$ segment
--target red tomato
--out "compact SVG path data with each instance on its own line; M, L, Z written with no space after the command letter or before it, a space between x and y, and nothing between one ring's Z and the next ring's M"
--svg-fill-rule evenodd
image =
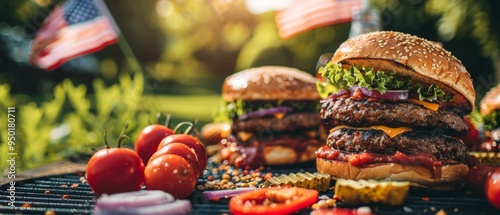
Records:
M167 145L173 143L182 143L193 149L198 158L200 170L198 175L202 175L204 170L205 170L207 163L207 157L206 150L203 144L199 139L190 135L186 134L173 134L163 139L158 146L158 150Z
M496 168L489 173L486 179L485 185L484 189L485 189L486 196L488 200L492 205L498 209L500 209L500 168Z
M198 158L193 149L182 143L172 143L165 146L157 151L151 156L150 161L160 156L168 154L173 154L178 155L185 159L191 166L196 173L199 173L200 171Z
M288 188L267 188L246 192L232 197L229 203L229 208L232 214L239 215L252 215L271 214L275 215L284 214L290 214L313 204L318 201L318 191L316 190L293 187Z
M139 155L146 166L150 158L157 150L159 143L166 137L170 135L174 134L173 130L163 125L155 124L146 127L141 131L137 138L135 142L135 150Z
M148 190L161 190L171 194L176 198L183 199L187 198L193 191L197 180L197 175L189 163L183 158L177 155L171 154L163 155L151 160L151 162L147 165L145 170L146 188Z
M473 192L478 193L484 193L485 182L487 177L488 173L496 168L495 166L484 164L479 164L469 169L469 173L468 171L467 178L466 178L468 186L470 187Z
M94 192L99 195L106 193L106 194L110 194L140 190L144 182L144 165L141 159L137 153L130 149L124 148L106 148L108 149L103 149L95 153L90 159L86 168L86 175L88 183Z

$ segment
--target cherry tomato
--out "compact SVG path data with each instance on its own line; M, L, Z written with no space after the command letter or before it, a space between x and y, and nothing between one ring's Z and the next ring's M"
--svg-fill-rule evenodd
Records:
M484 189L485 189L486 196L488 200L492 205L498 209L500 209L500 168L496 168L489 173L486 179L485 185Z
M283 214L290 214L313 204L318 201L318 191L316 190L293 187L288 188L266 188L242 193L231 198L229 204L229 208L232 214L239 215L245 215L272 214L276 215Z
M171 154L166 154L151 160L145 169L146 189L149 190L161 190L171 194L176 198L183 199L187 198L193 191L197 180L197 175L189 163L183 158L177 155Z
M165 146L157 151L151 156L150 161L154 159L163 155L169 154L173 154L178 155L185 159L191 166L196 173L199 173L200 171L198 158L193 149L182 143L172 143Z
M110 194L140 190L144 182L144 165L141 159L137 153L130 149L124 148L107 148L97 151L90 159L86 168L86 175L88 183L94 192L99 195L106 193L106 194Z
M168 136L162 140L158 146L158 150L167 145L171 143L182 143L193 149L195 153L197 156L199 163L199 175L202 175L204 170L205 170L207 163L207 155L206 150L203 144L199 139L190 135L186 134L174 134L169 136Z
M484 188L486 179L489 172L496 168L495 166L484 164L479 164L469 169L466 180L468 185L474 193L484 193Z
M139 155L146 166L150 158L157 150L159 143L166 137L170 135L174 134L174 131L166 126L157 124L153 124L146 127L141 131L137 138L135 142L135 150Z

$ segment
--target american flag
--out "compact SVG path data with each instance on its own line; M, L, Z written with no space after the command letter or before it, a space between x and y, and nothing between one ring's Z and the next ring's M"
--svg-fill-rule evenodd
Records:
M352 21L352 12L353 8L362 6L362 0L295 0L287 7L277 12L275 19L278 27L280 38L287 39L301 33L315 28Z
M98 51L111 44L115 43L118 39L118 34L110 20L99 11L95 4L94 0L69 0L57 6L46 19L43 24L36 34L31 47L30 60L33 65L48 70L54 70L65 62L74 58L87 54Z

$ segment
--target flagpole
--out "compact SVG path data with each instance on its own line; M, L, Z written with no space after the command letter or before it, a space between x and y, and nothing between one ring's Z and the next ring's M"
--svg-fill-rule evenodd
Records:
M99 9L102 14L106 16L115 30L118 35L118 42L117 42L120 48L125 56L126 59L129 64L134 72L139 72L143 74L144 74L144 71L138 59L133 52L129 44L116 23L113 17L104 1L105 0L94 0L95 5Z

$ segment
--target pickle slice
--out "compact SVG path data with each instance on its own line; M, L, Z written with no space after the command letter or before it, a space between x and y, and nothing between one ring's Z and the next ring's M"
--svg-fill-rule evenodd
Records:
M335 187L335 195L342 200L343 203L349 205L355 205L372 203L376 203L392 205L399 205L403 204L408 195L410 184L409 182L390 182L386 181L364 180L359 180L357 181L353 180L337 179Z
M292 186L303 188L311 189L315 189L322 192L327 191L330 186L330 174L304 172L306 173L298 172L300 173L291 173L287 175L283 174L279 176L275 176L265 181L260 187L271 187L287 185Z

